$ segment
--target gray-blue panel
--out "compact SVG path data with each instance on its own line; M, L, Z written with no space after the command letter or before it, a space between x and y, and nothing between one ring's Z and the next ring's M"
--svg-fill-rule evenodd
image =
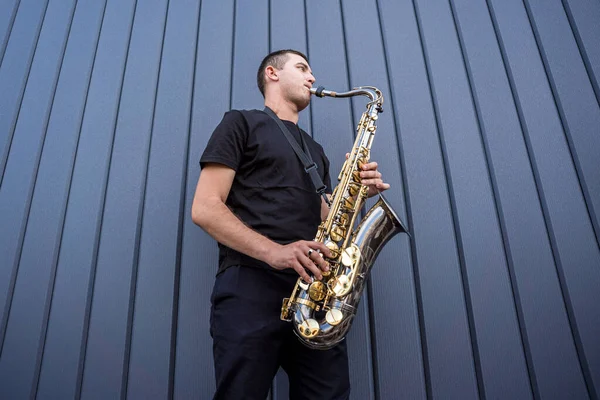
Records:
M189 218L189 213L182 210L184 180L191 108L191 100L199 7L197 0L169 2L169 7L160 70L156 109L153 125L142 224L132 337L127 394L128 399L168 398L171 388L170 366L172 336L177 335L172 330L174 291L179 255L180 225L183 218Z
M378 371L390 365L380 365L377 356L384 353L394 334L393 332L400 321L381 314L386 311L385 307L379 311L379 306L390 296L395 294L397 289L387 284L400 281L403 271L411 266L405 263L410 257L407 237L396 237L380 255L371 273L372 285L372 304L367 304L365 297L361 309L367 310L366 305L370 306L364 322L356 321L349 342L353 365L350 371L353 377L365 378L364 363L369 362L375 364L374 379L370 389L379 392L379 380ZM350 86L376 86L383 92L385 100L384 110L394 109L389 87L377 6L375 1L342 2L342 14L344 23ZM393 113L384 112L379 116L377 132L371 150L371 160L377 162L386 182L390 183L391 187L386 193L386 197L399 216L405 220L404 194L400 166L398 141L396 136ZM363 97L352 98L354 125L355 127L369 100ZM356 398L367 398L367 392L355 393ZM366 205L368 210L374 200L369 200ZM381 393L382 396L395 396L396 394ZM354 334L358 334L355 341L350 340ZM338 151L349 152L350 147ZM363 327L366 333L362 334L359 327ZM360 25L354 22L361 21Z
M72 176L58 260L52 304L39 384L38 398L75 398L79 393L83 365L79 363L84 358L91 296L90 278L93 282L95 261L105 187L127 48L133 15L134 1L110 0L107 4L87 98Z
M37 38L41 28L41 19L45 10L46 3L40 1L38 5L34 4L19 14L14 24L10 42L6 50L7 60L0 67L0 129L0 195L5 184L2 183L12 134L15 128L16 118L20 105L34 51ZM0 259L8 260L0 264L0 312L5 312L6 303L13 278L14 262L14 254L19 238L14 233L15 228L20 232L22 225L18 228L8 223L20 225L21 216L16 223L13 219L18 212L11 212L0 215L1 226L0 231ZM0 336L4 330L3 318L0 322ZM0 210L10 210L4 207ZM30 172L33 165L29 165ZM4 232L7 228L11 232Z
M268 34L268 0L256 0L251 2L241 0L236 1L234 42L233 46L234 56L233 60L231 109L262 109L264 105L264 100L257 87L256 75L260 62L269 51Z
M9 39L10 34L19 5L20 0L3 0L0 4L0 66L1 66L3 58L7 43Z
M286 1L270 1L270 51L274 51L282 49L292 49L297 50L305 54L310 59L309 48L307 48L307 37L305 15L305 5L304 0L290 0ZM311 128L311 121L310 108L308 108L299 114L299 118L298 125L307 132L312 135Z
M48 4L48 0L22 0L12 28L10 37L0 67L0 109L0 181L1 183L16 122L33 57Z
M568 286L562 290L568 291L568 306L572 308L573 316L577 325L576 340L581 342L581 347L589 364L589 372L585 370L588 380L592 378L596 397L600 392L600 346L597 341L600 335L600 252L598 247L600 238L600 164L599 160L600 148L600 110L598 101L594 94L577 46L561 3L557 0L549 2L529 1L530 11L535 22L534 26L541 41L538 45L544 58L547 70L572 155L575 162L588 207L592 212L592 224L595 228L595 243L587 228L587 215L580 215L578 219L582 222L582 229L577 234L582 237L556 235L562 263L563 285ZM576 191L572 196L579 196Z
M2 343L2 357L0 361L0 388L7 397L24 397L29 392L37 359L37 347L48 282L48 270L43 277L35 273L36 266L44 260L35 259L30 269L26 259L23 270L17 275L26 225L47 126L75 4L71 2L53 2L48 9L47 18L42 27L28 82L23 96L22 111L17 123L4 177L0 191L0 210L4 210L0 216L0 258L11 277L4 281L7 286L15 282L14 287L3 293L0 308L3 312L0 324L0 339ZM25 339L23 330L32 335ZM32 325L32 321L38 321L37 329Z
M184 218L178 315L174 398L184 400L193 398L208 399L214 395L214 381L212 343L209 333L210 296L218 263L218 253L216 241L209 236L193 223L190 217L192 201L200 172L199 159L213 130L221 120L223 113L229 109L231 80L234 0L202 0L196 66L191 127L187 169L186 201L183 213Z
M556 265L579 265L570 260L582 255L564 253L564 244L575 243L588 254L590 248L597 246L566 140L531 27L522 2L512 1L491 1L489 5L497 28L506 65L521 115L525 138L536 178ZM531 294L531 303L523 303L523 312L530 344L536 380L541 398L586 398L587 394L561 290L556 267L538 261L531 265L524 265L516 270L520 292ZM590 261L582 258L583 265L589 265ZM514 243L520 246L524 243ZM543 246L540 252L543 256Z
M572 1L562 0L563 5L570 21L571 28L578 41L579 48L591 82L593 86L597 100L600 101L600 47L597 40L600 36L600 3L596 0L582 0Z
M11 317L5 344L9 350L3 355L14 364L34 365L35 371L20 372L34 394L37 386L53 287L65 206L85 101L104 6L104 2L87 0L79 2L75 11L50 117L47 129L26 231L11 311Z
M483 4L474 4L461 0L453 1L460 32L480 124L481 132L492 177L503 235L506 240L507 260L514 277L514 269L531 268L539 264L552 265L553 261L527 152L499 47L487 6ZM516 280L509 282L507 269L494 275L487 269L479 299L474 298L474 308L487 306L484 334L479 335L479 349L482 362L482 375L486 396L492 398L527 398L532 396L532 388L528 374L523 344L527 339L526 335L521 336L520 326L524 327L524 320L517 321L515 306L521 312L519 300L531 301L529 292L520 293ZM502 332L497 330L497 326L503 326ZM522 243L530 243L525 248ZM529 350L529 342L524 344Z
M456 253L456 246L462 246L461 229L465 229L461 224L465 205L469 200L469 177L462 175L467 164L471 163L485 170L477 140L477 132L473 122L472 109L465 83L464 72L449 9L440 4L420 3L413 2L417 23L418 34L422 41L423 53L429 87L420 84L423 93L431 92L431 101L420 100L427 110L432 108L433 114L417 112L420 118L435 119L426 123L427 131L431 131L427 148L418 142L411 132L417 121L407 121L406 135L408 176L415 182L409 185L414 199L413 209L415 237L426 343L429 381L428 392L430 396L446 395L451 397L472 398L477 397L477 386L475 372L475 363L472 345L475 338L473 330L469 330L469 321L473 323L472 309L468 307L469 297L466 274L467 263L464 252ZM454 90L462 91L465 123L469 134L461 137L451 110L454 106L451 93L447 90L454 85ZM474 159L469 156L462 164L453 151L461 151L462 140L477 153ZM408 166L413 162L417 165L429 159L436 168L426 167L422 172ZM430 190L434 191L444 188L452 193L448 203L441 202L447 195L434 196ZM484 171L478 171L480 175L473 178L486 189L487 182L481 175ZM449 331L453 337L453 346L448 345ZM410 154L412 146L422 158ZM473 263L480 263L474 250ZM440 187L432 188L432 177ZM451 243L455 233L460 236L453 239L459 244ZM481 210L483 216L492 212ZM440 219L435 219L436 208ZM448 70L443 68L448 62Z
M600 152L600 106L593 90L573 33L560 0L544 1L534 0L525 2L530 12L529 18L537 37L538 43L563 124L569 145L572 152L593 224L596 231L596 240L600 245L600 171L598 159ZM600 279L600 270L597 270L598 279ZM600 369L597 374L600 380ZM599 323L600 319L593 318Z
M163 32L166 16L167 0L143 1L137 5L119 109L101 230L83 381L82 397L116 398L126 389L131 327L141 223L141 218L152 124L154 115L159 63L163 39Z
M424 398L426 393L432 397L432 385L438 394L444 379L452 380L455 371L445 371L443 378L439 372L448 363L452 363L455 357L451 350L444 333L456 330L457 321L464 321L464 304L461 300L459 269L454 233L443 163L421 40L413 4L409 1L382 1L380 7L394 107L387 109L395 113L398 135L401 140L406 176L407 197L410 201L410 225L415 276L411 278L408 270L398 286L398 293L388 294L392 299L403 295L403 306L399 330L408 330L409 334L399 335L411 339L396 350L392 344L380 351L381 357L390 356L386 361L389 371L379 372L388 374L388 383L381 388L384 395L386 388L402 394L404 389L399 380L408 381L407 387L412 398ZM411 356L400 366L402 374L400 379L393 380L398 358L403 360L405 351ZM402 286L417 285L409 290L420 296L421 308L417 311L413 293L402 294ZM423 325L420 339L416 337L419 333L416 312L421 312L420 318ZM387 307L389 316L397 303L392 301ZM384 310L389 300L384 298L378 309ZM426 359L421 358L421 345ZM455 351L469 352L463 348Z

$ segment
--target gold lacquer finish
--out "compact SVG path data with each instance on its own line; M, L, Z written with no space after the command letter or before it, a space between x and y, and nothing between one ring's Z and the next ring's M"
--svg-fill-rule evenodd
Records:
M326 259L330 266L330 272L324 272L321 281L313 279L310 285L299 278L290 298L285 300L282 309L282 319L292 321L296 332L302 342L309 347L321 349L331 348L342 340L350 326L360 300L365 280L380 248L396 233L403 229L402 224L382 197L369 211L355 229L355 224L366 199L368 187L362 185L360 173L364 165L369 162L371 145L375 133L378 113L382 112L383 95L376 87L358 87L342 94L320 88L310 89L311 93L321 97L325 96L338 97L367 96L370 100L358 124L355 143L338 176L339 182L333 192L330 210L327 219L321 223L314 240L325 244L332 253L332 257Z
M327 293L327 289L325 285L325 284L320 281L314 281L309 287L309 295L312 300L317 301L322 301L325 297Z

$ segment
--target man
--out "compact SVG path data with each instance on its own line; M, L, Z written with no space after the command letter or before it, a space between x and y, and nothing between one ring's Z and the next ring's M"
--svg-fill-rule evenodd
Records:
M290 295L298 276L309 282L311 275L320 280L329 266L319 252L331 257L329 250L321 243L313 241L319 222L327 217L328 209L278 125L266 112L258 110L233 110L226 113L210 139L200 161L202 170L199 179L192 208L192 220L219 242L219 267L211 299L211 322L216 380L215 399L265 399L274 376L281 365L290 379L290 399L347 399L350 391L346 345L344 341L332 349L324 351L307 349L294 337L292 324L281 321L279 317L283 298ZM331 194L329 162L321 146L297 126L299 112L308 106L311 95L309 91L315 80L305 54L292 50L282 50L266 56L258 69L257 82L267 106L277 115L317 165L320 176ZM375 162L370 162L360 174L371 196L390 186L382 181Z

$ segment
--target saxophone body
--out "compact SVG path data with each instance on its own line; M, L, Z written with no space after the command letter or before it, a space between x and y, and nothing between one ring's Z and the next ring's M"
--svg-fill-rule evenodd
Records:
M365 86L341 93L325 90L321 86L317 89L310 89L312 94L319 96L341 97L366 96L370 99L357 127L357 135L350 155L345 162L338 177L339 183L333 191L330 210L327 219L320 224L314 240L325 244L332 253L332 258L326 258L330 266L330 271L323 273L323 279L308 283L299 278L290 297L284 299L280 319L292 322L296 334L302 343L311 348L320 349L329 349L344 339L352 324L369 273L378 254L385 244L398 232L408 232L402 222L381 194L378 200L369 210L358 224L356 222L368 194L368 187L361 184L360 172L363 165L369 162L371 145L375 134L378 115L382 111L383 95L376 87Z

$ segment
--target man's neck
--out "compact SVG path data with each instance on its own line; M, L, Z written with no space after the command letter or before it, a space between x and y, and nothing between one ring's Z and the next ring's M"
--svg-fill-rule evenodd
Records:
M265 99L265 106L269 107L281 120L285 120L290 121L296 124L298 123L299 115L297 109L288 103L283 101L276 101L269 99Z

